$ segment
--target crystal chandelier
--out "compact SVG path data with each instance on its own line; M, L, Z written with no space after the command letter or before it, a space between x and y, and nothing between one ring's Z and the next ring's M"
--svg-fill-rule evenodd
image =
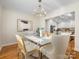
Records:
M38 9L34 10L36 16L46 16L46 12L44 8L42 6L42 0L38 0L38 4L39 3L37 8Z

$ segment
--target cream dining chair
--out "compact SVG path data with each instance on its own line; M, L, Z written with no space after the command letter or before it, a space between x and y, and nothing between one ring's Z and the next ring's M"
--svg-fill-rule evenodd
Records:
M16 35L17 40L18 44L18 50L19 50L18 54L20 58L18 59L27 59L28 58L29 59L28 55L29 56L32 57L32 58L35 57L34 58L38 56L33 55L35 53L37 53L38 50L35 49L30 51L27 51L27 48L24 42L24 41L20 35ZM32 55L34 56L33 57L32 56Z
M52 39L51 40L51 45L45 46L41 48L41 52L49 58L47 59L64 59L65 57L65 53L68 45L69 37L68 35L54 35Z

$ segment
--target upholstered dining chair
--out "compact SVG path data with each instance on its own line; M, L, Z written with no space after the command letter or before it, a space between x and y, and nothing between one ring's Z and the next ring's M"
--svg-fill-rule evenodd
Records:
M67 46L68 46L69 36L67 35L54 35L51 40L51 45L48 45L41 48L41 52L45 55L50 59L64 59L65 58L65 54Z
M36 56L34 56L32 57L32 54L37 53L37 50L35 49L30 51L27 51L27 48L25 44L24 41L20 35L16 35L17 41L18 42L18 50L19 50L19 53L18 54L20 58L19 59L27 59L27 58L30 58L28 56L32 57L32 58L34 57L35 58Z

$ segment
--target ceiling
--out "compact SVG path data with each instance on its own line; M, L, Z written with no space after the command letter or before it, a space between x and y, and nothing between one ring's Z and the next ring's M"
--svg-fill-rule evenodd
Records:
M38 0L0 0L0 3L3 7L15 10L29 14L32 14L34 9L36 9L38 5ZM43 8L47 11L45 12L50 13L55 10L64 6L77 2L79 2L79 0L42 0Z

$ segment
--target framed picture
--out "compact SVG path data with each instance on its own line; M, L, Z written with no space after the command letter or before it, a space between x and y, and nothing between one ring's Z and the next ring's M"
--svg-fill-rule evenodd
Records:
M32 25L32 21L27 20L17 19L17 30L18 32L31 31L33 30Z

